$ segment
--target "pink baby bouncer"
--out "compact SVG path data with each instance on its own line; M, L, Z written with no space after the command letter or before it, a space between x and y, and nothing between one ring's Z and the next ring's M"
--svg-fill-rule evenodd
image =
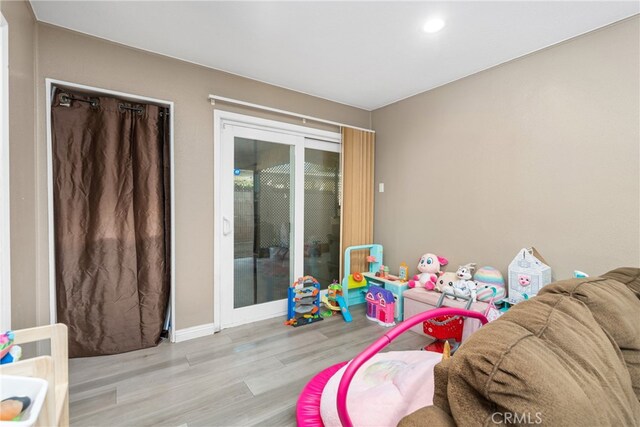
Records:
M487 321L486 317L481 313L464 309L447 307L430 310L416 315L406 320L386 333L354 358L345 371L339 383L336 401L338 415L341 423L345 427L352 427L353 424L349 415L347 405L347 393L354 376L361 366L397 338L414 326L434 318L442 316L456 316L473 318L479 320L483 326ZM326 368L311 379L303 389L298 400L296 410L297 424L301 427L323 427L324 425L321 414L320 405L323 390L333 375L349 362L345 361Z

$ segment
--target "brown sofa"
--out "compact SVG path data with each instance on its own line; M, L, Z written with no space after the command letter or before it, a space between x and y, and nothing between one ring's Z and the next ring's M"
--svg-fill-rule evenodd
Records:
M451 359L441 362L435 369L435 393L433 406L423 408L405 417L400 423L401 427L424 426L480 426L498 424L566 426L640 426L640 268L621 268L598 277L555 282L542 289L538 296L513 307L499 319L485 326L473 334Z

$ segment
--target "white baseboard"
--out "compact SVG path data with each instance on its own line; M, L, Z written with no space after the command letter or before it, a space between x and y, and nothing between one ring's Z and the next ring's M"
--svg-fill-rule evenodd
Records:
M180 342L189 340L214 334L215 328L213 323L208 323L175 331L175 336L173 342Z
M256 316L249 319L242 320L237 322L229 323L220 326L215 329L216 332L218 332L222 329L226 329L260 321L272 319L277 317L281 317L286 320L287 310L279 312L275 313L270 313Z

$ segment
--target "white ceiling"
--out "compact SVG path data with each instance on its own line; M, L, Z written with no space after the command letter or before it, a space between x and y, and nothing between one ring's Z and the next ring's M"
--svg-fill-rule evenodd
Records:
M379 2L329 1L193 2L181 1L159 2L31 1L38 20L131 46L181 59L335 101L371 110L424 91L622 19L640 12L640 2L595 1L465 2ZM422 32L423 23L431 16L438 16L446 20L446 27L436 35Z

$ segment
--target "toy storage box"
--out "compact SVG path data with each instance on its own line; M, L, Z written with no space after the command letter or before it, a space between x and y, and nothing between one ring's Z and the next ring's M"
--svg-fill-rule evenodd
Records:
M41 378L35 378L22 376L2 375L0 378L0 399L3 400L15 396L28 396L31 400L31 404L21 416L20 421L0 421L0 427L29 427L35 425L46 397L48 386L48 382Z
M522 248L509 266L508 273L508 284L509 286L508 299L509 304L514 304L532 297L536 295L542 287L552 282L552 271L542 256L533 248Z
M407 290L403 293L404 301L404 320L417 314L436 308L441 293L434 291L428 291L422 288L415 288ZM462 339L463 341L476 330L480 328L481 324L479 320L466 318L464 322ZM461 300L455 300L448 298L444 298L443 307L452 307L465 308L467 301ZM471 305L470 310L476 311L484 314L488 307L488 303L476 301ZM423 326L421 323L411 328L411 330L422 335L426 335L423 331Z

